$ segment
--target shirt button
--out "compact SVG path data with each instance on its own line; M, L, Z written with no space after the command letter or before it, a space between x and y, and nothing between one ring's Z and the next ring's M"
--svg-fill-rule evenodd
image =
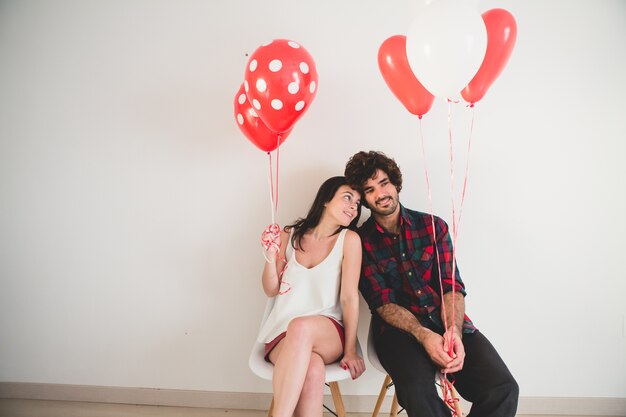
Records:
M405 253L402 253L402 256L403 258L407 256L406 255Z
M420 291L419 289L417 292L418 295L421 295L422 293L421 289Z
M412 272L408 272L408 275L411 276L412 276Z

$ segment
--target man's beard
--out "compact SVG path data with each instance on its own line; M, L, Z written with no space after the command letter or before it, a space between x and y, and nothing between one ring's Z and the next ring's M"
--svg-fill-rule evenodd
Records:
M389 196L382 199L377 202L372 206L370 206L371 211L376 214L383 215L387 215L391 214L395 212L399 203L398 199L391 196ZM382 207L378 205L378 203L385 200L390 200L389 205Z

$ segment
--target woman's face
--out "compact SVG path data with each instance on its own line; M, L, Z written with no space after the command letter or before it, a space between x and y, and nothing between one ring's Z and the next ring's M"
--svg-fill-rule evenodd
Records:
M331 200L325 204L325 208L326 214L331 216L341 225L346 227L354 220L357 215L360 202L360 194L348 185L340 186Z

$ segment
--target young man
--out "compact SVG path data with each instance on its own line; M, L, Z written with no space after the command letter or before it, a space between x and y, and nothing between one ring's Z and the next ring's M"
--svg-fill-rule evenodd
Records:
M450 416L450 411L438 395L434 381L437 371L446 372L462 397L473 403L470 415L474 417L513 417L516 413L519 389L515 380L494 348L465 314L465 288L457 268L453 272L452 244L447 224L439 217L405 208L399 203L399 193L402 187L402 175L396 162L380 152L358 152L347 163L345 173L349 184L361 193L363 205L371 210L371 216L359 230L363 250L361 275L359 287L372 312L374 344L379 360L393 380L399 404L405 408L409 417L426 416ZM452 340L452 351L447 345Z

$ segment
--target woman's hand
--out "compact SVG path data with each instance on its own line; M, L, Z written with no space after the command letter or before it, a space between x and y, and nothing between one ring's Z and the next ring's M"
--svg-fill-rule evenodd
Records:
M345 369L350 371L351 376L353 380L357 378L362 375L365 370L365 364L363 359L358 354L354 353L345 353L339 364Z
M267 262L271 263L276 261L276 257L281 247L281 243L280 228L278 224L275 223L268 226L263 232L261 236L261 242L264 253L264 256Z

